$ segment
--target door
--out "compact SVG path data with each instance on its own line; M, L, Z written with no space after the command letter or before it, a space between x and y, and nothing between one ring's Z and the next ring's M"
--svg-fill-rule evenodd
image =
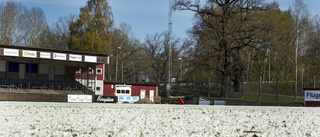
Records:
M140 95L140 99L141 99L145 98L145 94L146 94L145 90L141 90Z
M153 103L154 101L154 97L153 99L154 95L154 90L150 90L150 95L149 93L150 97L150 99Z
M54 73L55 75L54 71L54 67L55 66L51 65L49 67L49 80L54 80Z
M19 79L25 79L26 67L26 65L24 64L19 64Z

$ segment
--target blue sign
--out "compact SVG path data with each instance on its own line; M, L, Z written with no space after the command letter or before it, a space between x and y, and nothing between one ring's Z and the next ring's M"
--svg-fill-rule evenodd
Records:
M138 101L140 99L137 97L133 97L133 101Z
M171 78L171 82L176 82L176 78Z

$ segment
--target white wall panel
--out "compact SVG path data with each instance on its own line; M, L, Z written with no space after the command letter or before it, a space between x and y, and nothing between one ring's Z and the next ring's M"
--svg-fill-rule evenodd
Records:
M6 61L0 61L0 72L5 72L6 70Z
M49 65L45 64L39 64L39 74L49 74Z
M55 67L55 74L58 75L65 75L65 66L62 66L58 65L56 66Z
M100 87L100 91L96 90L95 93L97 95L103 95L103 88L104 82L101 80L97 80L96 83L97 84L96 87Z

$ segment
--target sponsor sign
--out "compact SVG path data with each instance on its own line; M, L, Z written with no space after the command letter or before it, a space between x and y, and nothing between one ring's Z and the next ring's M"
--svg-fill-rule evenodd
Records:
M92 95L68 95L68 102L92 102Z
M52 59L51 58L51 53L45 52L40 52L40 58Z
M35 51L23 50L22 55L24 57L36 58L37 56L37 51Z
M79 55L69 54L69 61L82 61L82 55Z
M203 98L199 98L199 104L197 105L210 105L210 101Z
M66 60L66 54L58 53L53 53L53 59L60 60Z
M305 101L320 101L320 91L309 90L305 90Z
M19 50L17 49L4 49L4 51L3 55L10 56L19 56Z
M118 97L116 96L105 96L99 95L97 96L96 94L94 102L107 103L117 103L118 101Z
M171 82L176 82L176 78L171 78Z
M96 63L97 61L97 57L95 56L85 56L85 62L89 62Z
M138 101L139 100L139 96L118 96L118 103L126 103L124 102L129 103L133 103Z

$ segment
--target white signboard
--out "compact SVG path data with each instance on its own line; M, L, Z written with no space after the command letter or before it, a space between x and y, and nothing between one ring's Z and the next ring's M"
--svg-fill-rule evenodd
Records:
M309 90L311 91L305 90L305 101L320 101L320 91L315 91Z
M137 102L139 100L139 96L118 96L118 103L125 103L123 102L132 103Z
M3 49L4 51L4 55L9 56L19 56L19 50L17 49Z
M23 50L22 55L24 57L36 58L37 56L37 51L35 51Z
M92 95L68 95L68 102L92 102Z
M69 61L82 61L82 55L79 55L69 54Z
M97 61L97 57L95 56L85 56L85 62L89 62L96 63Z
M199 102L198 105L210 105L210 101L203 98L199 98Z
M60 60L66 60L66 54L58 53L53 53L53 59Z
M45 52L40 52L40 58L52 59L51 58L51 53Z

